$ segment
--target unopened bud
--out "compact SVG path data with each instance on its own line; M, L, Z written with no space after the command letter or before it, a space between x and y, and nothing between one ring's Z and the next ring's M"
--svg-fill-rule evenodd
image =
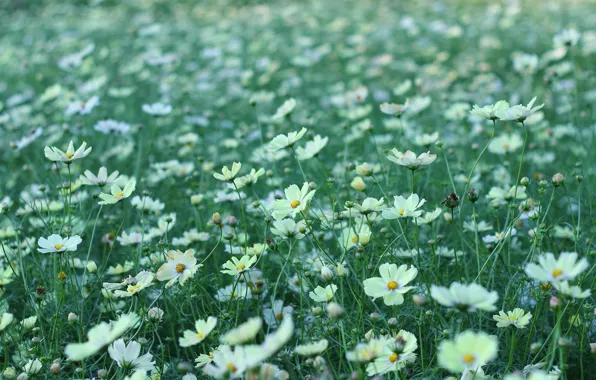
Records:
M56 362L54 362L50 367L50 372L54 374L58 374L60 372L61 368L61 367L60 363Z
M332 302L327 305L327 312L330 319L338 319L342 317L344 313L344 308L339 304L335 302Z
M564 184L565 177L560 173L556 173L558 174L553 175L552 180L553 185L556 187L558 187Z
M520 184L525 187L527 187L529 185L530 181L528 177L524 177L520 180Z
M72 323L77 322L79 318L78 315L72 312L70 313L69 313L67 317L68 321L68 322Z

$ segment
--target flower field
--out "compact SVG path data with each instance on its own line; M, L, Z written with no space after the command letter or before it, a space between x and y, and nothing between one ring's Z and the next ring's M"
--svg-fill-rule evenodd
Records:
M50 1L0 0L0 379L318 379L422 379L589 380L596 370L595 236L596 136L596 4L591 1L473 0L404 1L370 0L239 1L91 0Z

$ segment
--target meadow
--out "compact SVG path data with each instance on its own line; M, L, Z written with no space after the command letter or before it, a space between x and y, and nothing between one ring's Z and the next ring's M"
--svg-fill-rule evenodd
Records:
M451 379L558 380L593 379L596 371L595 234L596 138L596 4L592 1L476 0L183 1L147 0L0 1L0 379L272 379Z

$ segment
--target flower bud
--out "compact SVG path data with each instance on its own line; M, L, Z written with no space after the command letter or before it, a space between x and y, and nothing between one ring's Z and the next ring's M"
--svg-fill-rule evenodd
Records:
M330 319L338 319L342 317L344 313L344 308L339 304L335 302L332 302L327 305L327 312Z
M329 281L333 279L334 278L334 274L332 270L328 267L327 266L323 266L321 269L321 275L324 280Z
M317 185L316 183L311 181L311 182L308 183L308 186L310 190L316 190L318 186Z
M151 307L147 312L147 316L149 320L154 322L158 322L162 320L164 314L163 310L157 307Z
M8 367L4 370L3 374L4 378L9 379L14 379L16 376L16 370L12 367Z
M422 306L426 304L427 302L427 300L425 296L421 294L414 294L412 298L414 303L418 306Z
M320 307L314 307L311 309L311 313L315 316L319 316L323 314L323 309Z
M366 190L367 187L364 181L361 177L358 176L354 178L351 183L351 187L358 191L362 192Z
M72 312L68 314L67 318L69 323L73 323L78 321L79 318L78 315Z
M475 188L471 188L469 192L467 194L468 200L473 203L475 203L479 198L479 196Z
M589 345L591 353L594 354L596 354L596 343L590 343Z
M520 184L525 187L527 187L529 185L530 181L528 177L524 177L520 180Z
M58 374L60 372L61 368L61 366L59 362L54 362L50 367L50 372L53 374Z
M559 307L561 303L558 297L552 296L549 301L549 306L554 309L558 308Z
M87 271L90 273L95 273L97 270L97 266L95 262L93 261L89 261L86 266Z
M558 174L553 175L552 180L553 185L556 187L558 187L564 184L565 177L560 173L556 173Z
M192 195L190 198L191 205L197 206L203 199L204 198L202 194L194 194L196 195Z
M228 223L231 227L235 227L237 225L238 221L236 217L234 216L230 216L228 220Z
M372 175L373 173L373 167L367 163L366 162L362 164L357 166L356 165L356 170L357 174L367 177Z
M212 214L211 218L212 222L216 225L221 226L222 222L221 215L217 212L213 214Z

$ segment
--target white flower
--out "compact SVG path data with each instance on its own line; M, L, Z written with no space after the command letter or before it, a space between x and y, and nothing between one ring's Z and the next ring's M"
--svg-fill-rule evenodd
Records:
M293 98L291 98L287 100L276 110L276 112L271 118L272 121L280 121L282 120L293 111L296 105L296 100Z
M394 148L387 157L390 161L394 162L402 166L406 166L411 170L416 170L421 166L425 166L429 165L435 161L437 157L436 155L429 152L423 153L416 157L415 153L409 150L403 153Z
M515 309L506 313L504 311L500 311L498 315L493 315L493 319L497 322L497 327L502 328L510 326L513 326L519 329L523 329L529 322L533 315L530 312L526 313L523 309L519 308L515 308Z
M589 297L591 294L591 289L583 290L577 286L570 286L567 280L566 281L558 282L554 284L555 287L560 293L573 298L579 298L581 299Z
M263 316L264 320L268 326L275 326L279 325L282 320L283 320L287 314L291 317L293 310L292 306L284 306L284 302L281 300L275 300L271 306L263 309Z
M219 379L234 379L244 377L244 372L249 368L256 365L261 357L260 347L254 345L245 347L243 346L236 346L233 351L230 346L225 345L219 347L213 354L213 360L204 366L203 371L206 375Z
M468 284L462 284L458 282L453 282L449 288L433 285L430 290L431 296L436 302L444 306L457 309L461 311L468 311L472 312L476 310L494 311L496 309L495 304L499 297L496 291L490 292L480 285L474 283Z
M577 30L573 29L565 29L553 37L553 45L556 47L569 47L577 45L580 38L580 34Z
M409 105L409 101L406 101L406 103L402 105L403 104L384 103L380 105L380 110L385 114L394 116L399 117L406 111Z
M253 256L245 255L240 258L233 257L221 266L225 269L220 272L223 273L228 274L232 276L236 276L241 274L249 270L257 260L258 257L254 255Z
M75 235L70 237L64 238L56 234L51 234L47 239L42 237L39 238L38 243L39 246L38 251L42 253L49 253L71 251L76 251L77 247L82 241L79 235Z
M31 359L23 366L23 370L29 375L33 375L38 373L42 368L43 366L40 360L38 359Z
M538 258L539 265L532 263L527 264L525 268L526 274L536 280L554 284L568 280L573 280L581 273L587 269L589 265L587 259L581 258L578 262L578 254L575 252L562 252L557 260L552 253L548 253L539 257Z
M254 339L258 333L261 329L262 325L262 319L259 317L253 317L247 321L228 331L227 333L220 337L220 342L226 344L234 346L234 345L243 344Z
M172 110L172 106L170 105L165 104L161 103L155 103L151 104L143 104L142 107L143 112L155 116L164 116L169 114Z
M424 199L420 199L417 194L411 194L407 199L402 196L394 196L394 207L383 210L382 215L384 219L409 218L407 217L417 218L422 215L422 210L417 210L426 202Z
M110 185L114 183L118 180L119 172L117 171L112 172L108 177L107 170L104 166L99 169L98 175L96 177L91 171L87 170L83 173L85 174L80 179L83 185L87 185L96 186L102 187L106 185Z
M363 284L365 293L374 299L382 297L385 304L389 306L394 305L401 305L404 301L403 294L414 288L411 286L405 286L417 276L418 270L411 265L409 269L406 264L402 265L398 268L396 264L383 263L379 268L380 277L375 277L364 280Z
M438 349L438 362L440 366L454 373L461 373L467 370L476 370L493 360L497 357L498 351L498 341L496 337L487 334L483 332L476 333L471 331L466 331L456 336L454 340L445 340L440 343Z
M314 290L309 293L309 297L316 302L330 302L338 288L335 284L330 284L324 288L318 285Z
M283 219L281 220L275 220L271 228L271 232L276 235L288 238L300 239L304 238L307 229L306 224L304 220L297 222L292 219Z
M95 130L104 134L117 133L123 135L128 133L131 129L130 125L124 122L120 122L110 119L105 120L98 121L94 126L94 130Z
M499 119L496 113L509 108L508 102L504 101L499 101L493 105L488 105L481 107L474 105L470 113L478 117L493 121Z
M367 365L366 369L368 376L380 375L398 371L406 366L407 364L415 361L416 357L415 351L418 347L415 335L404 330L400 330L399 333L394 336L381 337L380 339L372 339L380 343L380 349L374 361Z
M536 97L534 97L527 106L519 105L513 106L507 109L500 109L496 114L500 120L505 121L514 120L519 122L523 122L529 116L534 113L543 108L544 104L536 107L533 107L534 102L536 101Z
M14 315L10 313L4 312L6 313L3 313L1 318L0 319L0 332L6 329L6 328L14 319Z
M122 190L119 185L115 183L111 186L110 190L110 194L104 193L99 193L100 202L98 202L100 205L113 204L117 203L122 200L128 198L136 188L136 179L130 179Z
M126 346L123 339L118 339L113 344L108 347L108 352L111 358L122 368L130 368L134 370L150 371L154 369L155 362L151 360L153 357L150 353L140 356L141 345L135 341L130 341Z
M187 280L193 277L199 268L203 266L202 264L197 264L197 260L194 255L194 250L190 249L184 252L178 250L174 251L169 251L167 257L167 262L160 267L156 274L158 281L168 281L166 287L172 287L176 281L179 281L180 285L184 285Z
M287 135L278 135L271 141L267 147L268 152L275 152L282 149L286 148L291 147L299 140L303 137L307 130L306 128L302 128L299 132L291 132Z
M55 147L45 147L44 152L45 157L51 161L58 162L63 162L68 165L74 161L86 157L91 151L93 147L86 148L87 144L84 141L81 146L75 151L73 142L71 140L66 152L63 151Z
M326 350L328 346L328 342L326 339L322 339L322 340L308 344L298 345L295 347L294 351L297 355L304 356L311 356L320 354Z
M308 182L304 182L302 188L300 188L296 185L291 185L285 189L285 193L286 199L277 200L274 204L274 209L271 215L277 220L285 218L287 216L291 216L293 217L304 211L315 194L316 190L310 190Z
M502 155L516 151L523 146L523 139L519 134L515 133L505 133L493 139L489 145L488 150L492 153Z
M234 162L232 165L232 169L231 170L226 166L225 165L222 169L222 174L218 173L213 174L215 178L221 181L227 182L229 181L233 181L236 176L240 170L242 165L242 164L238 162Z
M137 324L140 318L134 313L120 315L118 320L109 323L103 322L90 329L87 335L88 341L84 343L76 343L68 344L65 349L65 353L68 359L74 361L81 361L97 353L102 348L116 340L130 328Z
M329 138L327 137L322 138L320 135L316 135L312 141L307 141L304 147L300 147L296 148L296 154L299 160L304 161L302 160L307 160L315 156L327 145Z
M70 116L76 114L85 115L90 113L99 103L99 96L94 96L85 102L83 101L73 101L69 102L65 111L66 116Z
M183 337L179 338L179 345L182 347L189 347L197 344L203 341L215 327L217 323L217 318L210 316L205 320L197 320L195 323L195 331L191 330L185 330Z

